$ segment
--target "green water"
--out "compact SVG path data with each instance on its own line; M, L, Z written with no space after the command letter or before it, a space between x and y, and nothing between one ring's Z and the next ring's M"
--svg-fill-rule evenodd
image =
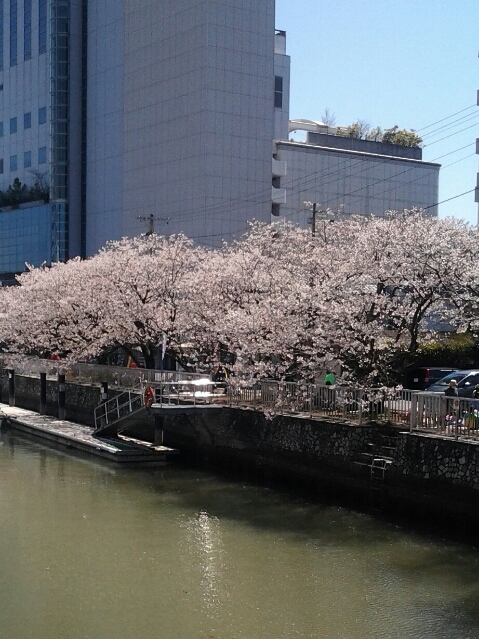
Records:
M0 449L0 638L11 639L236 639L330 638L359 639L479 638L479 552L468 547L422 537L344 509L322 507L263 488L225 481L208 474L175 468L152 471L128 471L52 451L4 433Z

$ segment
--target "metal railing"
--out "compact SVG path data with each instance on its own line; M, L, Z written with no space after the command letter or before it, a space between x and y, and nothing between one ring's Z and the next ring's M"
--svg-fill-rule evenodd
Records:
M136 393L129 391L125 391L119 395L101 404L95 408L94 412L95 430L101 429L114 423L142 409L144 405L144 398L143 393Z
M204 377L196 380L187 380L169 381L158 383L152 383L151 385L155 392L155 401L160 404L167 404L172 405L187 404L195 406L214 403L225 404L228 402L228 396L225 388L221 384L217 384Z
M479 440L479 400L475 399L447 397L443 394L438 393L416 392L412 394L410 414L410 431L436 434L440 436L453 437L458 440Z
M228 388L228 398L230 405L243 406L279 413L295 413L306 414L310 416L338 418L360 424L367 420L394 422L409 425L410 407L412 391L404 390L362 389L353 387L329 386L322 384L304 384L266 380L245 388Z
M39 377L40 373L46 373L48 379L57 379L58 373L64 373L68 382L92 386L100 386L102 382L107 382L109 386L120 389L131 389L140 391L145 384L150 384L164 382L188 381L208 377L203 373L193 373L181 371L164 371L148 369L132 368L82 363L66 365L60 361L47 360L36 358L23 358L15 361L12 367L18 375L34 377Z

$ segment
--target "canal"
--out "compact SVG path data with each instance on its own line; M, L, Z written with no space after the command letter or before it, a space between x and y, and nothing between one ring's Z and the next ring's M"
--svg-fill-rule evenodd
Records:
M205 473L170 467L159 470L126 470L53 451L5 432L0 440L0 637L7 639L297 639L315 638L328 639L479 639L479 552L471 547L416 534L346 509L316 504L266 488L224 480Z

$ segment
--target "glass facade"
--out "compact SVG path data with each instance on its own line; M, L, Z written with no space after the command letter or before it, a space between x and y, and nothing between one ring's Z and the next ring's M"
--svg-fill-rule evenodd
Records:
M50 178L51 182L50 193L52 200L66 200L68 196L68 121L69 99L68 91L69 69L69 19L70 5L69 0L52 0L51 9L51 73L50 77L51 87L51 120L50 124L52 147L53 151L51 159L50 172Z
M70 0L50 0L51 15L50 20L50 120L51 146L50 171L51 231L51 261L64 261L68 259L69 253L68 172L69 137L69 125L68 121L69 111L69 39L70 17Z
M49 204L34 207L22 208L6 212L0 212L0 273L21 272L25 270L25 262L39 267L43 262L50 264L51 248L51 213Z
M68 236L69 226L68 209L66 203L53 203L51 206L51 260L56 262L61 261L67 261L69 254Z
M24 60L30 60L32 56L32 0L24 0Z
M81 226L80 253L81 257L86 258L86 206L87 184L87 96L88 78L87 71L88 67L87 63L88 59L88 0L82 0L82 98L81 121Z
M17 0L10 0L10 66L15 66L17 63L17 56L18 34L17 29L18 23Z

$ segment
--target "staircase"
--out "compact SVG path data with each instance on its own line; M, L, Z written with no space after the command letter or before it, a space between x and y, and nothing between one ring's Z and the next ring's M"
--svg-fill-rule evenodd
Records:
M125 391L120 394L96 407L94 413L95 428L94 435L103 437L108 436L117 435L119 431L125 429L140 417L146 415L143 393L132 391Z

